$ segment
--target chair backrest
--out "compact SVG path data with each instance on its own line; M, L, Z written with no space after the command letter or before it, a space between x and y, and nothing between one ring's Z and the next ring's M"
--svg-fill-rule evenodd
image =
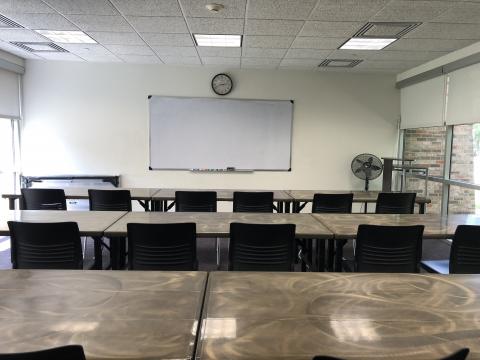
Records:
M466 225L459 225L456 230L452 243L450 254L449 269L449 273L480 274L480 226Z
M14 269L83 269L83 259L78 225L74 222L46 223L32 223L9 221L8 224L10 231L12 264Z
M465 360L467 357L469 353L469 349L468 348L464 348L446 357L444 357L438 360ZM315 360L344 360L339 358L328 356L316 356L312 359Z
M198 263L196 253L196 227L195 223L144 224L134 223L127 223L129 249L128 256L128 266L130 270L166 270L189 271L198 269Z
M353 193L337 194L332 194L318 193L314 195L312 206L312 213L351 213L352 211Z
M66 210L67 208L66 202L65 193L63 189L49 189L27 188L22 188L21 191L23 201L22 208L26 210Z
M397 273L401 272L410 273L419 272L419 264L421 260L422 250L422 240L424 225L404 226L388 226L366 225L359 225L356 241L355 258L355 270L361 272L374 272Z
M216 192L210 191L175 191L175 211L180 212L217 212L217 196Z
M295 224L254 224L230 223L229 270L242 271L293 271L293 266L295 258Z
M273 192L234 192L233 197L233 212L253 212L272 213L274 209L273 202Z
M376 214L413 214L414 212L416 193L379 193L376 204Z
M132 211L132 204L131 195L129 190L106 190L88 189L89 200L89 204L90 210L95 211Z
M85 355L83 349L81 345L69 345L55 348L37 351L33 352L17 353L12 353L0 354L0 360L68 360L85 360Z

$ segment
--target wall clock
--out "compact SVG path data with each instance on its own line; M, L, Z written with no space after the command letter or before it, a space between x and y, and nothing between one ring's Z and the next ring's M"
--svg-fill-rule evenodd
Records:
M226 95L230 93L232 91L233 87L233 83L231 78L227 74L221 73L216 75L215 75L212 80L211 85L214 92L218 95Z

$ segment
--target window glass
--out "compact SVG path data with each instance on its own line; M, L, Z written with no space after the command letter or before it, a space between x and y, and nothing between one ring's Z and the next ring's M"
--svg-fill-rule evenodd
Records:
M19 150L18 121L13 121L9 119L0 118L0 194L9 193L14 192L16 188L18 179L18 160Z
M480 184L480 123L475 124L461 125L457 125L453 127L452 155L450 173L450 178L453 180L458 180L470 183Z

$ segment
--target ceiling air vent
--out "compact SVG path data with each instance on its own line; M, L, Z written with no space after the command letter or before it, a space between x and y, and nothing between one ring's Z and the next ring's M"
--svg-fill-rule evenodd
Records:
M0 29L9 28L22 28L24 27L15 22L0 14Z
M363 61L364 60L348 59L326 59L320 63L319 67L340 68L350 68L354 67Z
M402 22L369 22L362 27L353 37L372 38L395 38L397 39L419 26L422 23Z
M68 51L52 42L11 42L11 45L12 44L23 49L24 50L31 52L68 52Z

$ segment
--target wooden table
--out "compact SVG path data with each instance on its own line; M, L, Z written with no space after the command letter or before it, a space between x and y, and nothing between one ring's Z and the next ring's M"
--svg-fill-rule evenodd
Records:
M163 211L168 211L174 206L175 194L176 191L215 191L217 194L217 201L233 201L233 193L236 191L259 192L266 191L272 191L274 194L274 202L277 202L276 210L280 213L284 211L284 204L293 200L286 191L280 190L264 190L226 189L179 189L161 189L152 196L152 206L156 207L156 210Z
M93 237L95 241L99 242L105 230L119 219L127 213L123 211L70 211L48 210L9 210L0 212L0 236L9 236L8 221L37 222L77 222L81 236L89 236ZM94 269L102 269L102 257L101 253L95 252Z
M451 215L443 217L439 215L427 214L324 214L312 214L312 216L318 220L330 230L334 235L335 240L339 240L352 239L356 237L359 224L398 226L425 225L423 237L426 239L442 239L451 238L454 234L457 226L462 224L471 225L480 225L480 217L473 215ZM336 253L335 270L341 269L342 249L342 245L336 247ZM333 253L333 246L331 244L328 258L329 265L332 261Z
M32 351L69 344L79 344L83 346L88 360L123 359L192 359L204 293L206 272L127 272L111 271L1 270L0 276L0 348L2 353Z
M156 188L97 188L100 190L129 190L131 194L132 200L138 201L142 207L146 210L150 210L150 203L152 196L160 189ZM59 188L65 190L65 195L67 199L88 199L88 189L98 189L94 187L90 188L80 188L66 187L64 188ZM2 197L9 200L9 209L14 210L16 201L21 199L21 193L16 193L14 194L3 194Z
M354 195L353 202L369 204L367 203L376 203L378 195L381 191L359 191L345 190L341 191L329 190L290 190L286 192L292 197L293 205L292 212L299 212L305 207L308 202L312 202L315 193L334 194L344 193L348 193L352 192ZM416 197L415 203L419 205L419 213L424 214L425 212L425 204L431 203L431 199L424 197Z
M480 277L475 275L421 275L417 274L261 273L216 272L210 274L202 319L202 324L196 359L202 360L225 359L235 360L246 359L306 359L310 359L317 354L327 355L350 359L390 359L429 360L438 359L462 347L468 347L472 350L469 359L480 359Z

